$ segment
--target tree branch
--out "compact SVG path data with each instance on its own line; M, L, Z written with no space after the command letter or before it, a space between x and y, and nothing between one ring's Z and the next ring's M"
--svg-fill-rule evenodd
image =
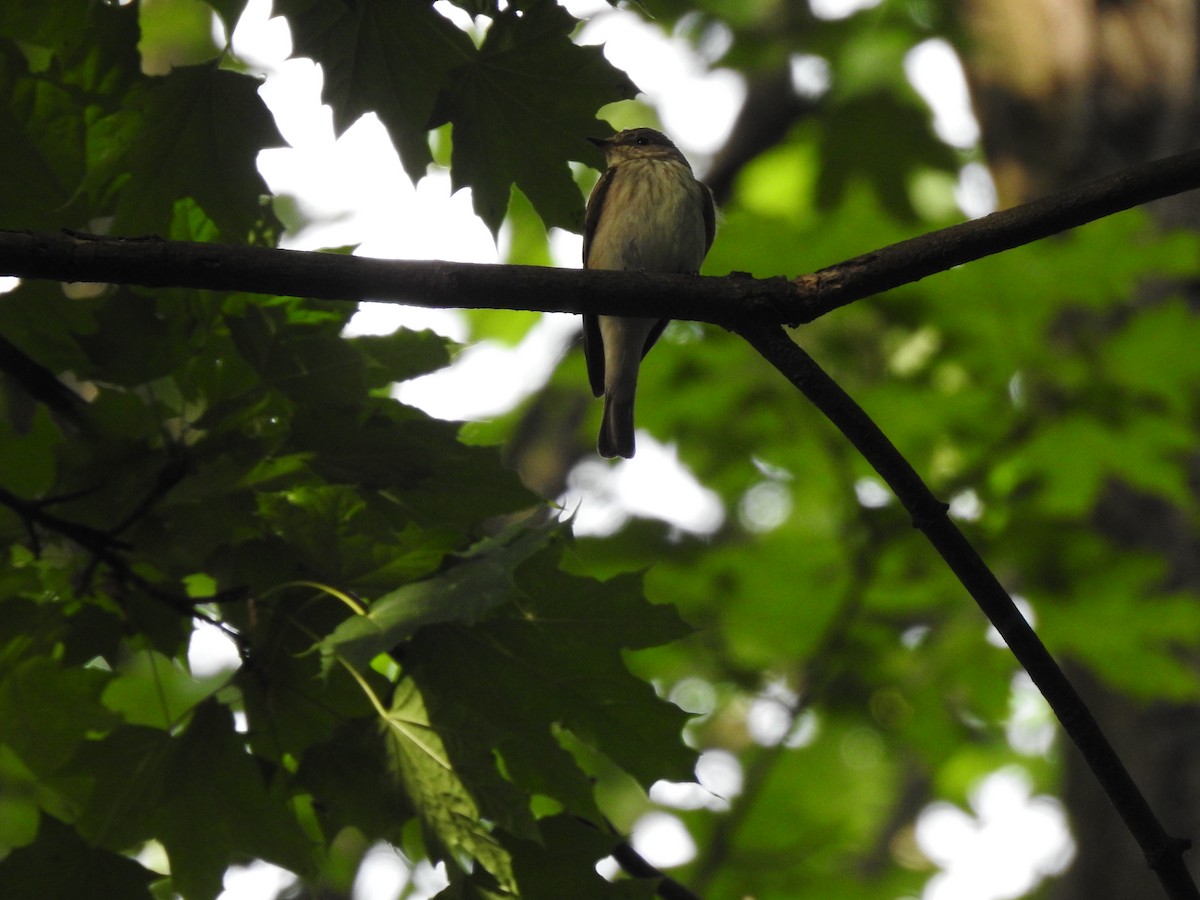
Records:
M156 238L127 239L75 234L38 234L0 230L0 274L30 278L222 290L350 301L369 300L435 308L484 308L579 313L601 310L615 315L645 315L648 308L672 317L724 323L732 318L781 322L790 317L787 307L793 291L786 278L757 279L738 275L720 278L614 271L432 261L386 260L329 253L160 240Z
M1171 900L1200 900L1200 895L1181 857L1190 843L1167 834L1083 701L987 565L948 516L947 505L936 499L917 473L872 420L780 327L746 325L738 332L835 425L888 484L926 536L1007 643L1012 652L1032 678L1134 836Z
M120 551L129 549L129 545L110 534L85 525L61 518L46 511L47 501L28 501L0 486L0 506L10 510L20 517L30 535L33 551L40 555L41 549L38 528L59 534L81 547L91 555L93 562L89 566L82 586L86 588L95 564L106 565L118 581L135 586L152 599L190 618L202 621L218 629L233 641L243 659L247 658L249 650L245 638L232 627L201 610L190 599L176 595L154 584L142 575L122 556ZM209 598L207 602L216 603L242 595L244 589L236 588L220 596Z
M804 310L803 317L786 320L792 324L812 321L835 308L957 266L1032 242L1142 204L1200 188L1200 149L1140 165L1006 210L906 240L793 280L799 304Z
M700 900L699 896L682 884L659 870L638 853L627 840L621 840L613 848L612 855L623 870L634 878L655 880L655 894L664 900Z
M755 279L738 273L724 278L440 262L386 261L329 254L141 239L0 232L0 273L21 277L229 290L352 301L369 299L432 307L491 308L669 317L711 322L739 332L830 418L887 482L1026 668L1113 802L1172 900L1200 900L1181 857L1188 843L1167 835L1083 702L995 578L909 464L852 400L776 324L808 322L840 306L985 256L1028 243L1142 203L1200 187L1200 150L1140 166L1015 208L908 240L795 279ZM123 560L108 548L88 548L122 575ZM29 519L39 512L26 505L19 510ZM62 525L39 513L42 526Z
M731 329L747 323L805 323L852 302L986 256L1026 244L1140 204L1200 187L1200 150L1142 165L1023 205L897 243L789 281L783 277L756 279L740 273L718 277L425 261L383 260L334 254L160 240L0 231L0 274L32 278L226 290L349 301L372 300L438 308L479 308L658 316L715 323Z

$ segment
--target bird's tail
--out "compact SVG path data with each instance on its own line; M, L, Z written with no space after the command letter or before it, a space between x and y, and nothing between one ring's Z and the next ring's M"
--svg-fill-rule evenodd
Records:
M611 393L606 393L603 417L598 440L598 451L601 456L607 458L619 457L632 458L635 452L634 427L634 405L632 396L627 400L615 399Z

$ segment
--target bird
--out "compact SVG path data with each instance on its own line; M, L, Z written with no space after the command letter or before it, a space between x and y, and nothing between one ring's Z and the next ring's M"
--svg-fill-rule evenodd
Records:
M715 231L715 212L711 191L696 179L686 158L666 135L646 126L621 131L608 138L588 138L604 152L606 168L587 201L583 240L583 268L683 274L697 273L712 243ZM583 317L584 352L590 386L595 396L604 396L604 411L597 444L598 453L605 458L634 457L634 401L640 362L664 330L668 319L656 317L618 317L585 313Z

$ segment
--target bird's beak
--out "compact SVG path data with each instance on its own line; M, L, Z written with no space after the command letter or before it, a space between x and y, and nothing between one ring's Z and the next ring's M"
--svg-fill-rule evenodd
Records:
M596 146L602 148L602 149L611 143L611 138L602 138L588 137L587 140Z

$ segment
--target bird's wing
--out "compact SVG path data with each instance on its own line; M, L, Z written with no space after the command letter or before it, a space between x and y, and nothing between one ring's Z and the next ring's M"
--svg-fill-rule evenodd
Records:
M589 381L594 396L599 397L604 393L605 367L603 339L600 330L598 316L586 312L583 316L583 345Z
M702 192L702 212L705 228L706 239L705 254L710 249L714 239L715 233L715 212L714 203L711 191L706 184L699 182Z
M605 197L612 182L614 168L610 167L602 175L595 185L589 197L586 208L583 236L583 265L587 269L592 238L593 238L598 224Z
M649 332L642 350L642 357L643 359L661 335L669 322L668 318L662 318L656 322Z
M584 351L590 385L594 395L598 397L604 393L605 368L603 340L600 331L598 317L593 314L583 314L583 337ZM594 187L587 203L583 236L583 264L587 269L592 239L597 228L604 200L612 181L613 169L609 168L602 175Z

